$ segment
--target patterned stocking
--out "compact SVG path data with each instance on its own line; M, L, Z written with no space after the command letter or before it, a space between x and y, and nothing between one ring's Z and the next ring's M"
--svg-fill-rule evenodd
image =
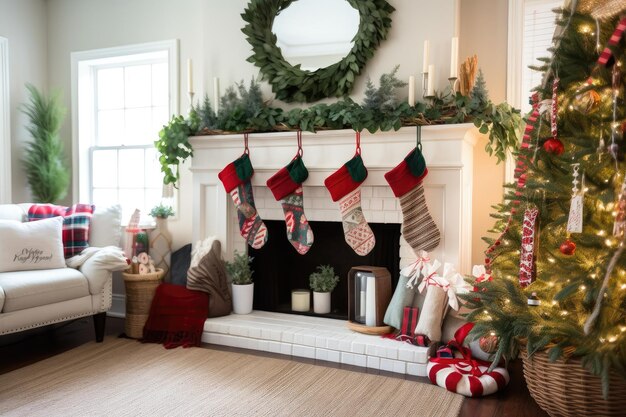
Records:
M238 217L241 236L246 240L247 244L256 249L263 247L268 238L267 229L257 212L254 202L253 194L250 179L254 172L248 154L246 153L239 158L225 167L218 175L224 186L226 191L230 194L238 211Z
M375 245L375 237L363 214L361 206L361 190L360 187L345 196L339 201L342 218L342 223L345 239L349 246L360 256L365 256L372 250Z
M331 195L333 201L339 201L345 239L348 244L358 255L363 256L367 255L375 246L375 237L363 214L361 206L361 191L360 186L367 176L367 171L359 153L349 161L325 180L325 184Z
M313 232L304 213L303 204L303 192L301 184L308 178L308 171L299 155L294 160L275 174L267 181L267 185L272 192L276 200L281 202L285 217L287 237L298 253L302 255L306 254L311 247L314 241L314 237Z

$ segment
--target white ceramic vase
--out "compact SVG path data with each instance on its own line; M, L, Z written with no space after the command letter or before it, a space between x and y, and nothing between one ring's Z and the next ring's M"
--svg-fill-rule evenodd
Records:
M317 292L313 291L313 298L314 312L317 314L326 314L330 313L331 309L331 292Z
M171 258L172 236L168 228L167 218L163 218L155 217L156 227L149 233L149 253L154 262L155 268L163 268L165 280L169 279L170 272Z
M236 314L248 314L252 312L253 306L254 283L243 285L232 284L232 292L233 312Z

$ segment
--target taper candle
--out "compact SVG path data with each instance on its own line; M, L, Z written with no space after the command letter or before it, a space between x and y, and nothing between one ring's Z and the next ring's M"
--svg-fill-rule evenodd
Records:
M214 108L216 113L218 112L220 103L219 102L220 97L219 84L219 79L218 77L214 77Z
M450 72L450 78L458 78L458 44L459 40L458 37L453 37L451 43L451 49Z
M423 56L423 68L422 72L424 73L428 72L429 58L429 41L425 39L424 43Z
M435 68L432 64L428 66L428 87L426 96L430 97L434 96L436 77L435 76Z
M193 93L193 84L192 65L192 61L191 59L187 59L187 75L188 93Z
M411 107L415 105L415 77L411 75L409 78L408 89L408 103Z

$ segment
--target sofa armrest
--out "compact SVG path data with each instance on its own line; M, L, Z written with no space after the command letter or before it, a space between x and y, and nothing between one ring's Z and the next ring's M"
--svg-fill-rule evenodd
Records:
M95 251L78 266L78 270L87 278L89 286L89 290L92 295L97 294L101 292L105 284L111 277L112 271L121 271L128 268L127 260L122 250L116 247L105 247Z

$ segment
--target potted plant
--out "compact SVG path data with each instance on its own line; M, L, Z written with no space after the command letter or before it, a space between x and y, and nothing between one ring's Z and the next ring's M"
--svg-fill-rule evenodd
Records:
M232 283L233 312L236 314L247 314L251 313L253 304L254 284L252 280L252 276L253 272L250 267L250 263L253 258L235 251L232 262L225 261L226 271L230 278Z
M165 279L169 278L171 260L172 236L168 229L167 222L167 217L175 215L171 206L166 206L161 203L152 208L149 214L155 219L156 227L150 231L149 238L149 252L154 261L155 267L163 269Z
M331 310L331 300L330 295L332 291L336 286L339 281L339 277L335 275L335 272L333 267L329 265L319 265L317 268L318 271L310 274L309 279L311 288L314 292L314 312L317 314L328 314Z

